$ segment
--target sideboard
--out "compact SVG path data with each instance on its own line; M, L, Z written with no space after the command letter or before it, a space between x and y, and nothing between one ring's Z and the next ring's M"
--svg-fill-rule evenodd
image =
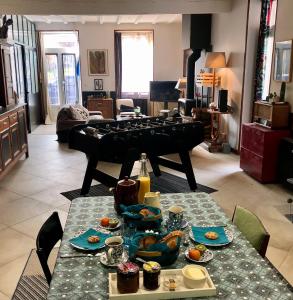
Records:
M279 146L282 138L289 137L290 133L289 129L280 129L276 130L252 123L242 125L242 135L240 157L240 166L244 171L257 180L263 183L275 182L277 179L277 167Z
M25 104L21 104L17 105L0 108L0 179L2 179L7 173L24 154L28 158L28 143L27 134L26 113Z

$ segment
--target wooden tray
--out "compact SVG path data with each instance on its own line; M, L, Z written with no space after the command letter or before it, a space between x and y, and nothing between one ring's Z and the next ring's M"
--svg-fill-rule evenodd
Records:
M151 300L164 299L187 298L194 297L212 296L216 295L216 289L205 267L204 270L207 276L207 281L201 288L193 289L186 288L183 282L183 277L181 269L177 269L161 270L160 281L160 287L156 290L149 291L143 287L143 273L144 272L140 271L139 285L139 289L137 293L124 294L120 294L117 289L117 273L109 273L109 299L142 299L144 300L153 299ZM164 285L164 281L171 277L176 279L176 286L177 286L175 291L169 291Z

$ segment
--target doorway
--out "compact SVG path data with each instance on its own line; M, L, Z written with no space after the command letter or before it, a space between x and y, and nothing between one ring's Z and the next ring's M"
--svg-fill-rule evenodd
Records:
M42 72L44 82L43 89L45 112L45 123L48 124L55 122L60 108L66 105L73 105L81 103L80 98L81 92L79 58L79 52L78 31L70 31L54 32L41 32L42 58Z

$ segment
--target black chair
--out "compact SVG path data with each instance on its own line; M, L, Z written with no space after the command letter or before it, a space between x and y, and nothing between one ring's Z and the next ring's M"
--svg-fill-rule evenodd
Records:
M45 276L49 286L52 278L52 275L48 265L48 259L51 252L57 242L61 239L63 235L63 231L57 211L53 213L46 221L42 226L39 232L36 240L37 254Z

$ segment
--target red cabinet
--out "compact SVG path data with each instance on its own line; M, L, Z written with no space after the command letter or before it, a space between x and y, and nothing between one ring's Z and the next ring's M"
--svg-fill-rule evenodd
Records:
M259 181L263 183L272 182L276 180L277 176L277 167L278 151L280 140L284 137L290 137L290 131L286 129L284 130L275 130L264 127L253 123L243 124L242 129L242 134L240 158L240 167L251 176Z

